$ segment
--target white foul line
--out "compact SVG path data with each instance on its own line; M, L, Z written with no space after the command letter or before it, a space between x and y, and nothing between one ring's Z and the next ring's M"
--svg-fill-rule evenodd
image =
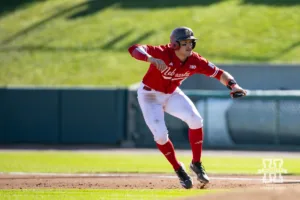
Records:
M133 174L127 173L128 174L122 173L109 173L105 174L95 173L38 173L32 172L34 173L28 172L0 172L0 175L22 175L43 176L47 176L68 177L149 177L149 176L157 178L171 178L169 179L177 178L177 176L173 175L161 175L155 174L157 175L149 174L137 174L131 173ZM262 178L253 178L233 177L218 177L212 176L214 177L210 177L210 179L215 180L223 180L242 181L262 181ZM285 178L283 183L286 182L292 183L295 182L295 183L300 182L300 180L291 179L287 179Z

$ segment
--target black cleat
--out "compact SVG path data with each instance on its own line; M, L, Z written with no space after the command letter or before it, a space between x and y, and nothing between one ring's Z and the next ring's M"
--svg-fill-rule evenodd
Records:
M181 166L180 169L179 169L175 171L180 181L180 183L185 189L189 189L193 187L193 183L191 178L186 172L184 168L184 166L181 162Z
M191 162L190 167L190 168L196 175L197 176L197 180L205 185L205 184L209 183L209 178L206 173L204 167L201 162L197 162L195 163Z

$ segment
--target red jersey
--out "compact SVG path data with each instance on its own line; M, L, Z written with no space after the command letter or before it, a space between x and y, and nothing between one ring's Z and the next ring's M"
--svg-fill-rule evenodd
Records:
M149 45L143 45L142 48L150 55L155 58L163 60L167 66L166 70L160 71L151 63L147 72L143 78L143 83L149 87L157 91L169 94L174 92L177 87L181 85L184 80L189 77L196 73L220 79L221 70L213 64L195 52L193 52L191 56L189 56L185 62L182 62L176 55L174 50L168 45L153 46ZM139 45L134 45L129 48L129 51L133 57L137 58L136 57L133 52L137 47L142 47Z

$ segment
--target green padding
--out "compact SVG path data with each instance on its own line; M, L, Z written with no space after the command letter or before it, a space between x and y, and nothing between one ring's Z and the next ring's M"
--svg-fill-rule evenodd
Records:
M289 145L291 144L296 145L300 145L300 97L299 100L285 100L279 101L278 107L279 111L278 122L278 139L280 142L280 144Z
M0 88L0 143L3 143L4 139L5 131L4 126L5 120L4 122L5 118L5 114L4 112L5 104L4 100L5 96L4 97L5 93L5 89L4 88Z
M116 144L120 142L124 137L126 129L125 120L126 90L118 90L118 93L114 90L92 89L69 89L61 91L61 126L62 130L61 141L63 143L79 143L83 144L87 143Z
M1 114L1 118L4 122L4 132L1 132L2 138L1 143L57 143L59 138L58 113L58 91L53 89L41 89L31 88L25 89L11 88L2 92L1 104L4 105L3 113Z

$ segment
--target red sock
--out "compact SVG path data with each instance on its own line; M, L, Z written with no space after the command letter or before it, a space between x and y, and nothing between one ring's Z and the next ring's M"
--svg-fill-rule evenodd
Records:
M189 129L189 139L192 151L193 157L192 163L193 162L200 162L201 160L202 145L203 141L203 132L202 128L198 128L200 129Z
M173 166L174 170L178 170L181 167L179 163L176 158L174 147L171 141L169 139L168 142L166 144L162 145L156 143L156 144L158 148L164 155L170 163Z

